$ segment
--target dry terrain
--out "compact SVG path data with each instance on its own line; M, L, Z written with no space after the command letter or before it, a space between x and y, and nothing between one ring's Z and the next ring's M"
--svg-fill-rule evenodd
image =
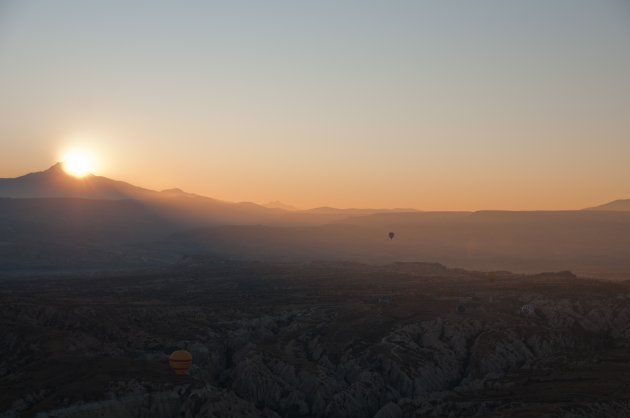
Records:
M579 278L568 272L525 275L463 271L429 263L399 263L380 266L326 262L280 264L188 257L170 267L132 272L4 277L0 293L0 412L1 417L242 417L461 417L630 417L630 283ZM186 377L177 377L168 369L168 353L183 348L194 354L193 366Z

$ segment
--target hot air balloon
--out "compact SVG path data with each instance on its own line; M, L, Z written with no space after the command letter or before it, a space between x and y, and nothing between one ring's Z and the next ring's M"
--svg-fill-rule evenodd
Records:
M177 350L172 353L169 358L169 365L174 371L177 375L185 375L192 364L192 355L188 351L182 350Z
M394 232L389 232L388 237L389 235L390 240L392 240L394 238L395 234Z

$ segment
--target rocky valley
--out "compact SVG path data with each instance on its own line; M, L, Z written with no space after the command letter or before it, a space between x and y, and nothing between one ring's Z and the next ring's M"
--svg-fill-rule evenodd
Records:
M379 266L340 262L280 263L246 262L190 255L174 265L157 269L120 272L3 277L0 297L0 416L5 417L265 417L621 417L630 415L630 283L581 278L567 272L521 275L504 272L479 272L448 268L436 263L397 263ZM193 354L193 364L186 376L177 376L168 367L168 354L182 348Z

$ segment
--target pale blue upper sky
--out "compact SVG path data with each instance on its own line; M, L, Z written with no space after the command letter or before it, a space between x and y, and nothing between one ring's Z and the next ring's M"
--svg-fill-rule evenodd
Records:
M416 207L421 209L542 208L576 208L630 196L630 2L625 0L329 1L133 1L0 1L0 177L14 176L50 166L67 146L85 146L97 154L97 173L158 189L178 186L187 190L229 200L280 200L303 207L324 205L349 206Z

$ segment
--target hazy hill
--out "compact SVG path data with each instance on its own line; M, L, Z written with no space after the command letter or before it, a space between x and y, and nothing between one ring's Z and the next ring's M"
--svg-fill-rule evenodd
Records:
M319 207L302 211L305 213L325 215L343 215L348 216L363 215L379 213L396 213L415 212L419 212L415 209L407 208L381 209L359 208L350 208L342 209L330 207Z
M262 205L268 208L281 209L289 211L298 211L299 209L291 205L286 204L280 201L272 201Z
M586 209L587 210L613 211L630 211L630 199L620 199L622 200L617 200L598 206Z
M485 211L470 213L465 212L389 213L355 217L318 227L225 226L178 233L172 237L172 248L181 248L191 252L205 252L249 258L284 260L340 259L367 262L415 261L435 261L465 268L484 269L502 269L525 272L552 270L573 270L582 274L606 277L630 278L630 213L585 211L561 212L501 212ZM393 230L397 235L392 241L386 235Z

